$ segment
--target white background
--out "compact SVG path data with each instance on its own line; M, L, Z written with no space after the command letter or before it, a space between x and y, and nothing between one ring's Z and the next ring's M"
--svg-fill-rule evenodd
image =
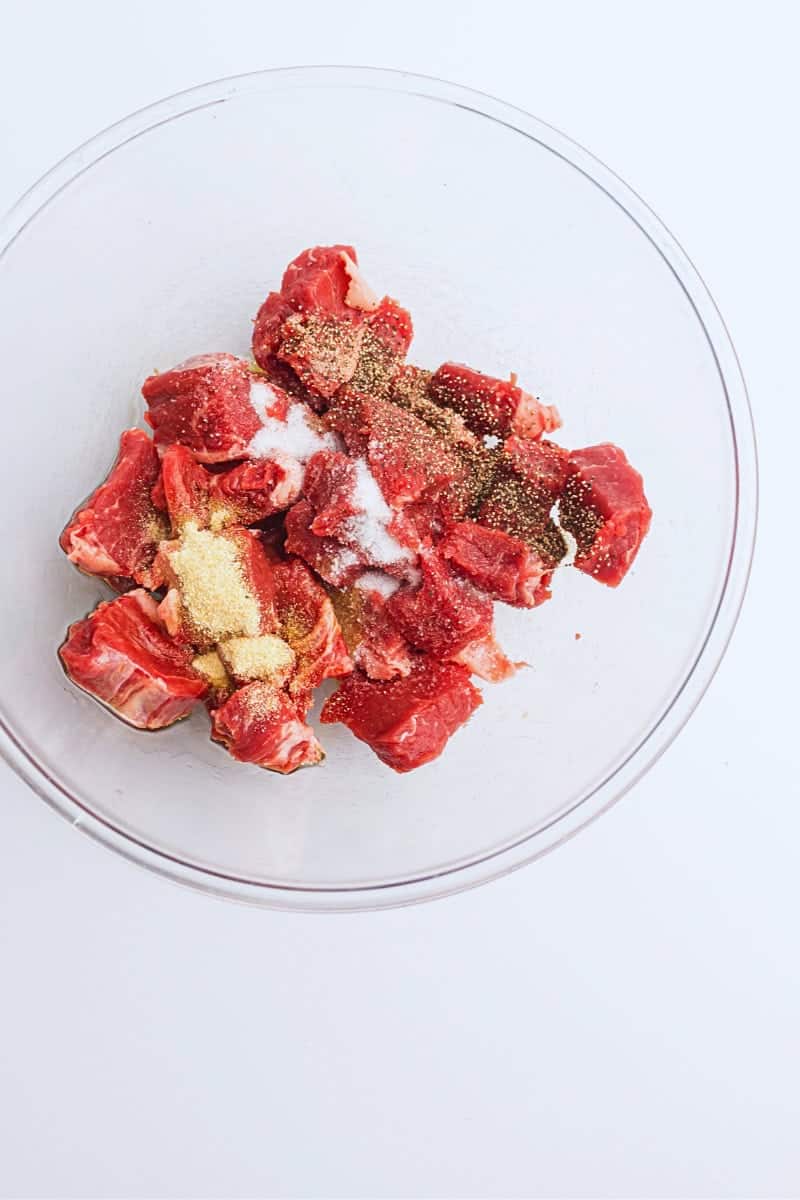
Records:
M800 968L798 964L800 793L797 770L798 338L797 34L794 5L676 4L338 3L3 4L0 46L0 207L5 207L53 162L100 128L173 91L225 74L301 62L361 62L433 73L500 95L568 132L612 166L650 202L693 256L726 317L743 363L760 435L762 518L754 575L738 632L712 689L674 748L622 803L556 854L496 884L443 901L399 911L325 918L244 909L186 892L125 864L61 822L5 768L0 769L0 1192L4 1197L797 1196L800 1192ZM36 398L4 396L6 446L13 446L13 406Z

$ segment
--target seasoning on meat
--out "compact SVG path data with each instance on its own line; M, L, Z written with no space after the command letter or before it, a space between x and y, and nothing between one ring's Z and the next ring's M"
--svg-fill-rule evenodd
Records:
M142 387L152 437L137 429L124 431L114 468L63 530L59 543L73 564L121 593L70 627L59 654L74 684L141 729L164 729L197 707L208 711L212 738L239 761L284 774L323 761L323 748L306 720L319 684L332 679L338 687L322 707L322 724L343 723L390 768L402 773L432 762L483 701L471 677L497 684L521 669L496 640L494 603L532 609L552 597L553 581L570 565L607 586L617 586L635 560L652 520L641 477L618 447L608 443L572 452L547 438L562 425L557 410L521 388L514 373L506 381L449 361L432 371L406 361L413 335L411 315L397 300L374 293L361 273L353 246L315 246L296 256L258 310L252 332L253 363L225 351L197 356L147 378Z

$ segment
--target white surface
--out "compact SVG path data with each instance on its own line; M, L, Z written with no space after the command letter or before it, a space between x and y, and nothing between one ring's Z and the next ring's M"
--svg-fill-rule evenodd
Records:
M490 91L537 113L590 147L644 195L688 249L720 304L743 362L760 434L763 505L755 574L737 636L710 694L666 758L618 807L553 855L504 881L453 899L402 911L335 918L285 916L208 901L136 871L73 832L5 769L0 775L5 823L0 846L0 1194L7 1197L250 1196L778 1196L800 1191L798 872L800 793L792 752L796 738L796 467L797 179L792 153L798 96L791 6L534 5L508 4L299 4L186 5L4 5L0 57L1 206L97 128L168 92L222 74L301 61L360 61L427 71Z

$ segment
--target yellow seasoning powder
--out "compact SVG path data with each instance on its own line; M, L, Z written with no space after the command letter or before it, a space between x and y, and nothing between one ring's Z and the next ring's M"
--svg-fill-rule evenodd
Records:
M225 690L230 684L230 680L224 665L219 655L215 650L193 658L191 665L196 672L206 679L210 686L216 690Z
M264 635L257 637L240 637L229 639L219 645L218 651L226 667L235 678L242 681L257 680L268 681L280 685L288 678L294 666L295 655L290 646L282 639L273 635Z
M261 615L257 600L245 581L235 541L207 530L200 530L191 522L185 526L179 547L170 553L169 562L178 580L182 603L192 624L213 643L238 635L254 637L260 633Z

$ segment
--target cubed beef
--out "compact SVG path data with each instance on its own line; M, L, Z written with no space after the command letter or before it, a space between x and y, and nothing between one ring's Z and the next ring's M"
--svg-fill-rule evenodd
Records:
M331 598L353 663L364 671L370 679L386 680L409 674L415 657L408 644L387 611L386 605L388 597L397 589L397 581L378 572L368 571L362 574L353 587L334 591Z
M502 531L482 526L474 522L462 522L452 526L439 546L440 552L458 572L464 575L479 589L494 599L519 607L533 608L544 598L542 584L546 587L548 572L547 565L525 542Z
M118 456L109 475L74 516L61 535L60 544L70 560L85 573L109 578L122 577L150 586L150 569L159 543L168 533L165 521L153 503L151 492L159 477L159 460L153 443L144 431L133 429L122 433Z
M555 407L541 405L538 400L518 387L514 381L503 381L481 373L461 364L445 363L434 372L429 384L429 395L437 404L453 409L461 415L470 429L479 434L505 438L513 432L532 439L561 426L561 420Z
M569 458L569 478L560 506L560 523L576 538L577 550L574 566L601 582L613 587L619 584L629 569L649 528L652 514L644 493L642 476L631 466L621 448L611 444L601 444L572 452Z
M352 669L352 663L330 598L303 562L294 557L273 562L276 611L281 635L295 654L295 670L289 686L290 692L301 707L309 706L312 692L324 679L348 674Z
M256 681L238 689L220 706L212 711L212 739L223 744L235 759L287 775L302 766L318 764L323 758L324 753L312 729L306 725L289 696L284 691L270 683Z
M100 605L84 619L69 627L67 639L58 651L67 673L75 684L110 707L127 722L141 729L161 729L184 717L207 692L207 681L191 667L190 655L168 637L159 619L156 602L141 588Z
M205 463L230 461L244 456L251 440L261 425L261 416L251 401L251 388L256 381L246 361L225 352L194 357L167 371L152 375L143 384L142 393L149 407L145 417L154 431L155 443L160 449L177 442L189 448L198 460Z
M321 714L321 722L328 724L341 722L370 747L382 761L398 772L406 772L432 761L440 755L450 737L469 717L482 702L480 694L470 681L468 671L462 666L419 657L407 676L389 681L372 681L360 670L341 682L337 692L326 701Z
M387 611L401 633L411 645L438 658L450 657L492 629L492 601L476 590L468 581L455 575L442 557L435 552L428 552L421 559L422 581L417 587L404 586L387 600Z
M329 425L342 435L350 453L364 457L387 502L394 507L438 494L449 485L463 477L463 467L455 453L425 422L387 400L345 389L336 396L327 415Z

